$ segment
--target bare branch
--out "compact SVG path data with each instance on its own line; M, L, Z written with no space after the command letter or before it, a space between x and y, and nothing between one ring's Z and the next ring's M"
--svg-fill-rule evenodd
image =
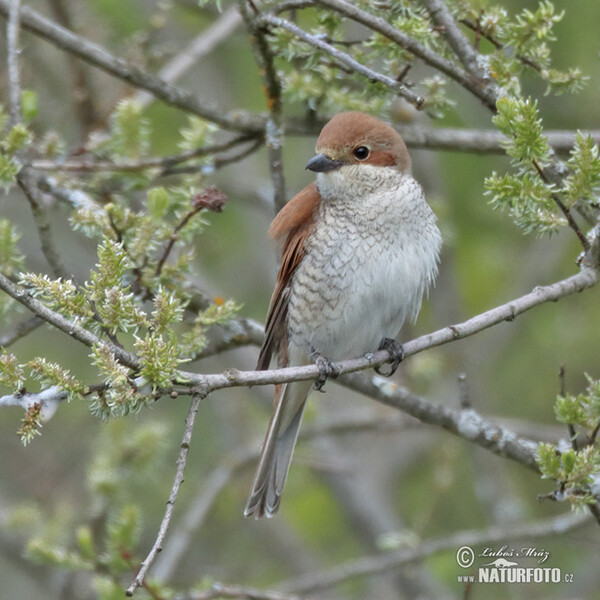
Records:
M195 38L180 52L169 61L158 73L158 77L167 83L173 84L177 81L202 58L214 51L217 46L232 34L242 21L241 16L234 5L223 12L216 21L203 31ZM141 91L134 96L135 101L145 107L153 101L153 95L147 92Z
M19 24L20 14L20 0L12 0L9 7L6 37L7 35L7 67L9 90L10 126L14 126L22 120L21 113L21 92L20 75L18 55L19 55L19 36L20 28Z
M31 167L25 166L21 170L17 176L17 181L21 189L28 200L37 230L40 241L42 251L54 276L63 278L67 277L67 273L57 250L53 239L47 214L42 199L31 172Z
M162 549L162 545L167 532L181 485L184 480L184 472L192 436L195 419L203 396L196 394L192 396L188 414L186 419L184 433L177 461L177 468L172 488L167 503L167 507L156 538L152 548L146 558L142 563L136 577L126 592L126 596L131 597L135 590L143 584L147 573L157 556Z
M263 24L285 29L313 47L326 53L342 64L350 68L354 71L362 75L372 82L378 82L383 84L391 89L414 105L418 108L422 106L424 99L410 90L403 84L390 77L384 75L370 69L357 61L346 53L341 51L319 38L308 33L291 22L281 18L268 14L263 14L258 18Z
M302 600L301 595L261 590L240 586L217 583L213 583L207 591L188 594L188 600L208 600L229 598L230 599L235 598L247 600Z
M33 316L16 325L16 327L11 331L1 336L0 337L0 347L6 348L36 329L42 325L45 322L37 316Z
M444 0L425 0L425 4L435 23L442 28L444 34L449 44L469 73L478 78L483 80L483 75L478 64L478 53L472 47L469 41L463 33L459 29Z
M138 88L145 89L164 102L185 111L199 116L217 124L226 129L250 133L262 133L265 118L255 116L243 111L224 112L221 107L212 105L197 97L196 93L180 89L168 84L156 76L144 71L113 55L100 45L92 42L67 30L25 6L21 12L21 23L24 28L41 37L62 49L93 65L102 69L108 73L125 81ZM0 0L0 15L6 17L9 13L11 0Z
M480 153L506 154L502 144L508 139L497 130L482 130L451 128L436 128L416 126L403 126L398 129L407 145L411 148L419 148L433 150L443 150ZM560 130L547 130L545 134L551 147L558 153L567 153L573 148L576 135L576 131ZM591 130L582 132L592 137L596 144L600 144L600 130Z
M528 294L480 314L460 324L451 325L408 342L404 346L405 357L411 356L430 348L468 337L504 321L511 321L519 315L534 307L547 302L552 302L594 286L598 283L599 275L595 268L586 267L579 273L550 285L537 287ZM300 366L260 371L242 371L230 369L220 374L199 374L183 371L177 371L176 383L190 387L196 387L205 395L219 389L256 385L262 385L316 379L319 374L317 365ZM102 340L84 328L74 324L32 297L29 291L13 283L0 273L0 289L28 308L38 316L79 341L89 346L105 342L117 359L130 368L139 369L139 359L130 352ZM381 365L390 360L389 353L384 349L364 357L346 360L334 364L340 375Z
M354 390L362 392L372 399L405 412L425 423L439 427L488 450L495 454L512 460L535 471L539 470L536 461L537 442L518 436L506 427L485 419L472 409L454 410L442 405L434 404L425 400L403 387L377 376L371 376L361 373L355 373L340 378L340 383Z
M93 89L89 74L84 65L78 62L73 55L68 55L67 58L73 90L71 97L71 101L80 124L83 136L86 136L97 124L99 120L99 114L95 105L96 95ZM50 0L49 4L56 18L60 24L68 30L72 30L73 28L71 17L71 11L66 0Z
M251 39L255 57L264 83L263 88L269 113L269 117L265 126L265 138L271 179L274 190L274 207L279 211L287 201L283 168L283 154L284 132L282 124L282 116L281 83L274 64L273 52L266 39L264 30L251 13L246 5L245 0L240 0L239 5L242 16L251 35Z
M406 358L430 348L468 337L504 321L511 321L519 315L542 303L553 302L598 284L599 274L593 267L586 267L580 272L568 278L549 285L536 287L533 291L512 301L482 313L462 323L448 326L405 343L404 348ZM187 384L198 385L206 394L218 389L251 385L262 385L304 380L317 378L319 371L316 365L259 371L241 371L230 369L221 374L201 375L185 372L180 372ZM383 350L364 357L342 361L334 365L341 375L384 364L390 358L387 351Z
M169 174L169 169L174 166L193 159L220 153L240 145L257 139L256 135L250 135L242 134L227 141L197 148L183 153L162 157L156 157L140 160L124 160L116 163L111 161L101 160L97 161L89 160L69 160L65 161L33 160L30 166L41 171L58 171L87 173L92 172L119 172L140 171L148 169L162 169L162 174Z
M466 530L444 537L427 540L415 547L405 548L392 552L359 559L320 573L313 573L288 582L280 587L283 591L304 594L326 589L353 578L383 572L414 561L421 560L436 553L447 550L455 551L463 545L476 546L483 544L496 544L515 539L527 539L540 538L555 535L563 535L567 532L590 523L592 518L587 514L569 513L558 517L527 523L505 524L494 526L484 530Z

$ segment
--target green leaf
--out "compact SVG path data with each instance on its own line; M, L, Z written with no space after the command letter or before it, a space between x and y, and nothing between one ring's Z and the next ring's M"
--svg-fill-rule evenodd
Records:
M165 216L169 207L169 195L166 189L162 187L150 189L148 195L148 200L147 202L148 210L153 219L159 219Z
M26 89L22 91L21 98L21 109L24 121L30 121L36 117L39 111L38 106L38 100L37 95L34 91Z

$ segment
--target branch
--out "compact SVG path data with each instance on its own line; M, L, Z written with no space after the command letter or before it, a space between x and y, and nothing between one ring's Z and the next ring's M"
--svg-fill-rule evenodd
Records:
M119 172L140 171L148 169L161 169L163 174L169 174L169 168L192 159L219 153L261 137L254 134L242 134L227 141L201 147L182 153L164 157L157 157L141 160L125 160L118 162L102 160L97 161L89 160L69 160L65 161L33 160L30 165L39 171L92 172Z
M36 316L33 316L17 324L13 330L1 336L0 337L0 347L5 348L11 345L20 339L24 337L42 325L44 321Z
M32 296L31 292L25 288L14 283L0 272L0 289L31 311L37 316L66 334L89 347L97 345L105 345L120 363L135 370L140 370L140 361L135 355L120 347L110 342L106 342L91 332L47 307L41 302Z
M18 61L19 49L18 45L20 28L19 26L20 0L12 0L9 8L6 34L7 38L7 69L9 89L9 99L10 121L9 126L13 126L22 121L21 112L21 95L20 74Z
M88 72L81 63L76 60L74 56L70 55L67 57L72 87L71 101L80 124L83 136L86 136L98 123L100 119L99 113L95 105L96 97ZM51 0L49 2L51 9L59 23L68 30L72 30L72 15L68 3L64 0Z
M519 315L538 305L555 301L596 285L599 279L599 273L592 267L587 267L575 275L547 286L538 286L528 294L480 314L462 323L448 326L410 341L404 344L405 357L410 356L431 348L471 336L504 321L511 321ZM241 386L274 384L312 379L316 379L319 374L316 364L298 367L291 367L261 371L241 371L230 369L220 374L201 375L180 371L184 383L200 387L205 394L216 390ZM346 360L333 364L341 375L384 364L390 358L387 351L381 350L364 357Z
M502 143L508 139L497 130L488 130L449 128L438 128L414 126L403 126L398 129L408 147L435 150L443 150L480 153L506 154ZM549 145L558 153L567 153L574 147L576 132L567 130L549 130L545 132ZM582 132L592 137L596 144L600 144L600 130L591 130Z
M405 548L392 552L359 559L320 573L307 575L288 582L280 587L283 591L304 594L326 589L355 577L384 572L408 563L425 559L433 554L447 550L455 551L462 546L477 546L483 544L496 544L515 539L525 539L538 538L556 535L563 535L567 532L590 523L590 515L581 513L571 513L548 519L528 523L506 524L491 527L484 530L471 530L463 531L444 537L427 540L415 547Z
M242 21L237 9L232 6L223 12L218 19L203 31L165 65L159 70L158 77L167 83L172 84L178 80L191 68L198 64L201 58L210 53L238 27ZM144 107L148 106L153 99L152 94L145 92L138 92L133 99Z
M192 593L188 596L188 600L207 600L231 598L236 598L246 600L303 600L299 595L286 593L258 590L259 589L219 583L213 583L207 591Z
M339 62L365 77L371 82L378 82L383 84L388 87L414 105L418 108L422 106L424 99L410 90L403 84L391 78L370 69L357 61L347 54L337 49L323 40L308 33L291 22L269 14L262 14L258 19L263 23L272 27L278 27L286 30L313 47L331 56Z
M587 267L575 275L547 286L539 286L528 294L480 314L462 323L448 326L403 344L406 358L430 348L468 337L504 321L511 321L519 315L536 306L574 294L597 284L599 277L598 271L591 267ZM287 382L316 379L319 374L317 365L309 365L261 371L240 371L236 369L229 369L219 374L199 374L178 370L175 383L191 388L195 388L204 395L224 388L283 383ZM79 341L90 347L96 344L106 344L119 362L133 369L139 370L141 364L135 355L109 342L105 342L84 328L73 323L32 297L28 290L11 282L8 278L0 273L0 288L17 301L27 307L38 316ZM391 359L387 350L381 350L363 357L341 361L334 365L340 375L382 365Z
M269 164L270 175L274 190L274 205L277 211L283 207L287 200L283 167L283 156L284 130L282 124L282 118L281 83L274 62L273 52L266 39L265 30L257 21L246 5L246 0L240 0L239 5L242 16L249 31L255 58L264 83L263 89L266 99L269 116L265 128L265 138Z
M175 477L167 503L167 507L156 538L152 548L146 558L141 564L138 574L126 592L126 596L131 597L136 589L143 584L147 573L157 556L162 549L162 545L167 532L181 485L184 480L184 472L191 440L192 436L195 419L203 396L196 394L192 398L185 424L184 434L180 447Z
M51 231L47 212L44 207L42 199L31 172L31 167L25 165L17 175L17 181L19 186L28 200L39 237L42 252L54 276L58 278L67 278L67 272L63 264L54 242Z
M478 53L472 47L468 39L463 34L458 27L444 0L425 0L425 4L434 21L443 31L450 46L470 74L479 79L484 80L483 75L478 64Z
M482 86L481 82L452 62L442 57L435 52L427 48L406 34L395 28L384 19L373 15L343 0L313 0L315 4L327 7L377 32L423 60L424 62L450 77L482 101L484 105L495 113L496 93L488 86Z
M536 460L537 442L518 436L508 428L483 418L475 410L469 409L454 410L442 405L431 403L416 395L406 388L377 376L371 376L361 373L355 373L341 378L340 383L348 388L358 391L383 404L400 410L427 424L439 427L490 451L495 454L512 460L535 471L539 471Z
M196 93L180 89L168 84L156 76L141 70L122 59L113 55L103 47L71 32L25 6L21 11L21 23L24 28L77 57L138 88L145 89L164 102L215 123L226 129L250 133L262 133L265 119L243 111L224 112L222 108L208 103L204 100L197 97ZM7 17L11 5L11 0L0 0L0 15Z
M0 397L0 406L18 406L22 408L26 411L35 405L41 405L40 417L42 422L46 422L52 418L60 403L67 398L67 392L60 390L57 386L52 386L38 393L27 393L7 395Z

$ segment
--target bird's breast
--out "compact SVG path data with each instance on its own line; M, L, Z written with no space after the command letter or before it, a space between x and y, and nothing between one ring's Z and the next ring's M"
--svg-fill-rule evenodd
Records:
M419 309L423 294L435 276L440 240L433 213L425 202L420 186L411 177L405 185L371 195L348 199L325 198L321 204L314 228L306 243L306 253L291 280L288 325L290 342L310 352L316 350L334 360L356 356L376 349L383 337L395 337L406 317L414 317Z

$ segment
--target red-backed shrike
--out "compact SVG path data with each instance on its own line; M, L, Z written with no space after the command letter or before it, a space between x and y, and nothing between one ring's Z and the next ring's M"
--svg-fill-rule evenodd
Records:
M393 369L402 358L401 346L393 341L405 319L416 319L424 295L436 276L441 239L434 214L426 202L422 188L411 175L411 160L404 142L394 129L376 118L360 112L345 112L337 115L325 125L316 143L316 154L305 167L317 173L316 180L301 191L281 210L270 227L270 235L283 244L280 267L266 320L265 337L258 363L258 369L267 369L275 352L279 367L317 362L323 375L327 374L330 361L353 358L385 347L395 357ZM274 411L267 432L252 489L245 510L245 516L272 516L278 508L309 391L314 382L302 381L276 386Z

